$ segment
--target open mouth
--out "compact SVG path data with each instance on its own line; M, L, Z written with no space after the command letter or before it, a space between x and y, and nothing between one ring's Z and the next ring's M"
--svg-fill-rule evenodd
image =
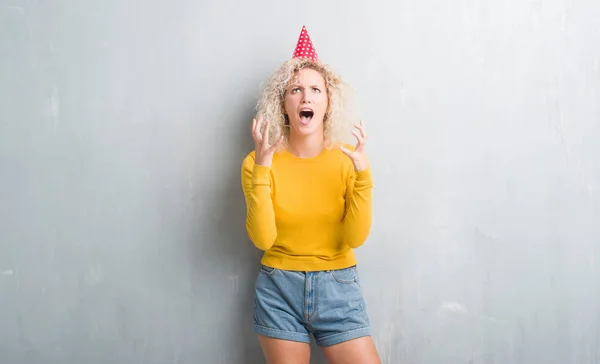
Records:
M311 110L301 110L299 114L301 123L305 125L307 125L310 121L314 115L314 112Z

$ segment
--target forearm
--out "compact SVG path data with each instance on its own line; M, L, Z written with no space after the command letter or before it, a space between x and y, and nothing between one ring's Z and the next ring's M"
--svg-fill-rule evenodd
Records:
M373 182L370 168L356 173L356 178L354 181L352 190L346 200L346 210L343 223L342 232L342 242L353 248L357 248L365 242L370 232L372 221L372 196Z
M270 249L276 240L277 232L274 213L269 176L269 167L263 166L253 165L251 177L245 182L244 189L247 209L246 220L246 227L249 238L258 249L265 250Z

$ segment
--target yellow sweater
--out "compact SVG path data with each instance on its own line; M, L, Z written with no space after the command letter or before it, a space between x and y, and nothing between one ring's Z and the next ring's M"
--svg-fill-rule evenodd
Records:
M241 180L247 207L246 226L249 237L256 247L264 251L262 263L268 266L285 270L314 271L346 268L357 263L352 248L356 248L363 244L370 231L372 216L372 194L373 182L370 168L359 172L355 171L351 160L337 148L325 150L314 158L299 158L286 151L274 155L272 165L268 167L256 165L254 150L243 160Z

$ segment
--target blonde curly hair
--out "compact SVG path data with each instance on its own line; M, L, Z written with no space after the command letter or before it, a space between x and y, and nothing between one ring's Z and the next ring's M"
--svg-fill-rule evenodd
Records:
M264 85L256 107L257 114L270 122L269 127L270 143L274 143L283 135L284 139L279 150L287 148L289 133L288 121L284 111L284 99L287 87L297 71L306 68L312 69L320 73L324 79L327 90L328 100L328 107L323 120L326 147L330 148L345 142L350 132L351 124L352 106L349 86L326 65L307 59L293 58L283 63L270 77Z

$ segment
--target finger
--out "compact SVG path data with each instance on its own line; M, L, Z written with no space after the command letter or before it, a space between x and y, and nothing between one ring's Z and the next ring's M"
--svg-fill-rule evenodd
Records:
M256 119L254 117L252 124L252 136L256 141L258 138L257 131L258 127L257 126L258 124Z
M283 143L284 139L284 135L281 135L279 139L276 143L275 146L278 147Z
M365 140L367 139L367 135L364 127L364 123L361 121L359 125L354 125L361 133L361 134Z
M255 141L259 142L263 139L262 138L260 131L260 125L258 121L254 120L254 123L252 133L253 137Z
M280 137L269 149L274 151L278 149L282 143L284 139L284 137L282 134Z
M261 115L260 114L256 120L256 129L260 134L262 129L263 123L263 116Z
M358 132L354 131L353 133L357 140L357 143L355 147L355 152L360 153L362 152L364 148L365 142L364 138Z
M266 120L265 123L264 129L262 137L263 142L268 144L269 142L269 120Z
M364 144L365 142L364 138L362 134L355 130L352 133L356 138L359 144Z
M350 157L352 152L348 149L342 146L339 146L339 148L343 153L349 157Z
M260 130L260 129L262 125L262 121L263 119L262 115L259 115L257 119L255 116L253 127L254 125L254 130Z

